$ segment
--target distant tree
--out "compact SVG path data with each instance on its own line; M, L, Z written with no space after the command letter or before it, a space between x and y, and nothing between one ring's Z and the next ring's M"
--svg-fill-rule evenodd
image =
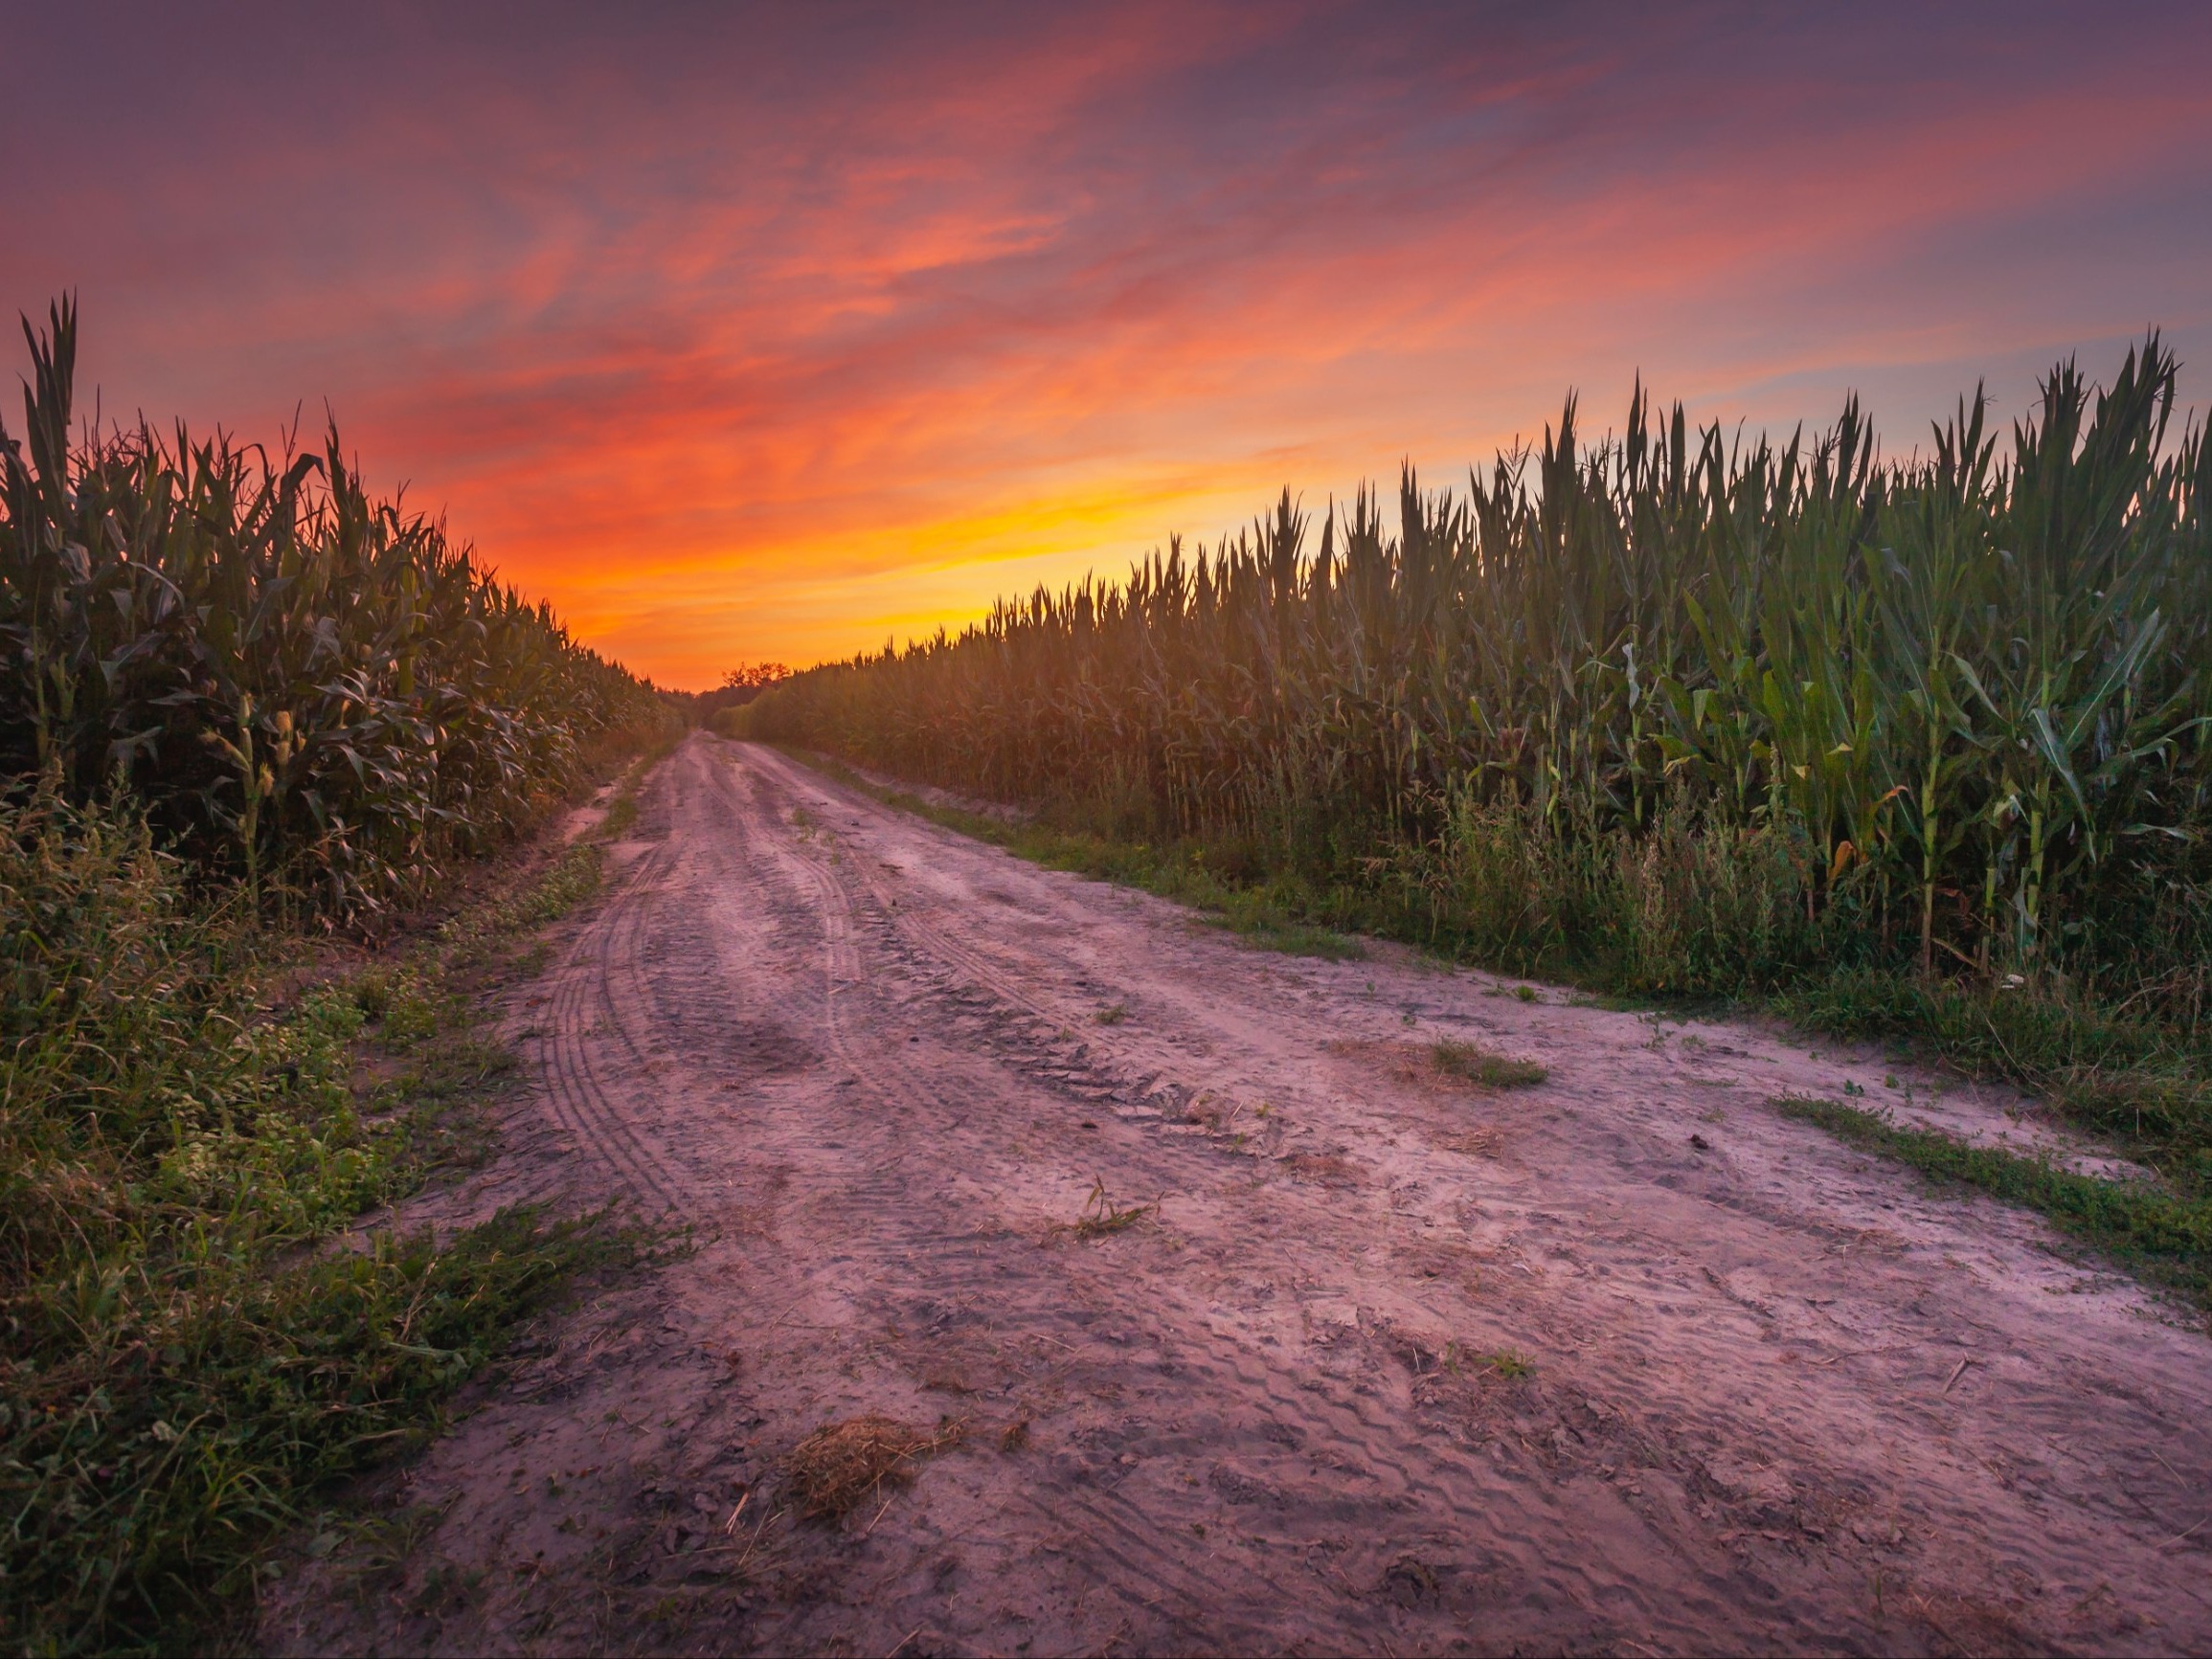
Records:
M723 689L730 690L757 691L790 676L793 671L780 662L763 662L756 664L743 664L730 670L723 677Z

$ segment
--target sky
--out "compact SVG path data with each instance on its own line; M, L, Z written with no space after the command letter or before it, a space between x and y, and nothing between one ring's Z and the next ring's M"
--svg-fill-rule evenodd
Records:
M702 689L743 661L811 663L973 620L998 596L1124 571L1171 533L1210 545L1289 489L1316 509L1411 462L1435 487L1553 422L1571 389L1590 427L1621 419L1636 378L1699 420L1820 426L1857 391L1898 454L1981 380L2005 418L2029 411L2040 372L2070 353L2100 378L2154 325L2180 353L2184 402L2212 402L2212 6L1384 4L937 5L66 5L0 1L0 305L37 316L65 290L80 303L80 379L110 417L138 412L263 438L328 411L375 488L397 488L592 644L669 686Z

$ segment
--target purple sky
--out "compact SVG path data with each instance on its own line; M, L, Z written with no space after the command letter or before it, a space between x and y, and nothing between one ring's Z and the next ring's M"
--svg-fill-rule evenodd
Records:
M1571 386L1599 425L1623 411L1635 373L1701 418L1821 424L1856 388L1899 451L1983 376L2006 416L2023 412L2042 368L2071 351L2101 375L2151 323L2183 356L2185 398L2206 402L2212 316L2212 7L1326 7L1321 5L216 8L7 5L0 14L11 72L0 109L0 301L28 312L73 288L105 410L221 423L255 438L327 403L375 482L410 489L526 590L550 596L586 638L668 683L703 686L738 660L810 661L978 615L996 594L1124 564L1174 529L1210 542L1287 484L1316 504L1412 460L1439 483L1551 418Z

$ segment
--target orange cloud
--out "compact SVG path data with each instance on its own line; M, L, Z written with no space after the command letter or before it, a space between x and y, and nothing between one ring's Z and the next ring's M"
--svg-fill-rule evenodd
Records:
M1602 421L1635 375L1709 416L1824 420L1848 385L1869 392L1898 443L1984 368L2017 404L2043 354L2168 323L2185 351L2212 340L2211 226L2174 209L2206 188L2212 24L2182 9L2156 19L2155 51L2066 18L1789 19L1624 11L1602 29L1323 5L908 11L875 29L779 8L712 20L537 11L525 31L418 17L406 34L340 39L307 92L269 89L287 146L235 113L169 124L189 141L128 171L129 127L90 140L79 196L65 154L0 209L56 234L0 251L0 286L23 305L79 281L103 378L128 400L245 426L325 393L375 478L404 479L518 584L551 597L583 636L670 684L705 685L738 659L830 657L979 615L1001 594L1120 569L1173 529L1211 542L1288 484L1316 503L1415 459L1435 478L1542 424L1578 385ZM201 80L147 75L147 130Z

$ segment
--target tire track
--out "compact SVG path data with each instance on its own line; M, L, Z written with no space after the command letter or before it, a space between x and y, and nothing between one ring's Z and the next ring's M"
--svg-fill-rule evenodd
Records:
M954 930L899 905L875 871L857 860L858 878L873 906L876 927L894 935L903 945L925 988L962 1012L986 1011L993 1017L993 1033L1018 1052L997 1058L1027 1080L1084 1104L1106 1104L1124 1119L1139 1121L1179 1114L1199 1090L1169 1077L1176 1065L1138 1054L1135 1044L1117 1042L1101 1029L1076 1036L1092 1020L1095 1009L1079 1011L1040 992L1027 989ZM794 803L804 787L780 756L755 757L760 771L773 775ZM835 879L844 914L854 913L853 894L841 879ZM889 809L841 796L838 805L879 815ZM930 986L922 964L933 964L942 978ZM834 880L824 868L817 879Z
M641 1059L634 1042L620 1023L611 981L618 973L635 973L637 941L645 921L651 891L671 859L666 844L639 858L596 920L574 939L555 973L548 1029L539 1038L536 1059L557 1117L581 1148L597 1155L624 1188L666 1212L680 1207L688 1184L684 1175L617 1105L612 1090L621 1081L598 1053L594 1040L613 1030L633 1068Z

